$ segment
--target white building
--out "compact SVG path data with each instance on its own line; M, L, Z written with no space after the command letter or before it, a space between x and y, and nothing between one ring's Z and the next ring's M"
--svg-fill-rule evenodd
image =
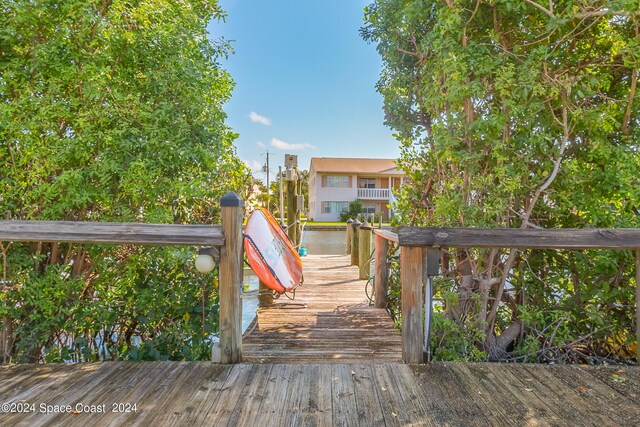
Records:
M327 158L312 158L309 171L309 208L308 219L315 221L338 221L340 212L348 210L349 203L355 200L361 200L365 213L382 213L384 221L389 219L389 205L392 197L391 190L400 187L403 181L404 173L398 170L394 159Z

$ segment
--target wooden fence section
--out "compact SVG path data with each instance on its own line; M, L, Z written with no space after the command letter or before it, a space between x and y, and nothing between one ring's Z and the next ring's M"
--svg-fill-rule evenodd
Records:
M240 294L242 287L243 248L242 219L243 202L236 193L230 192L220 199L222 214L222 225L198 225L164 224L85 222L63 221L0 221L0 241L31 242L55 242L117 244L186 245L220 247L220 342L222 363L236 363L242 361L241 324L241 311Z
M640 425L640 367L591 367L508 364L438 363L413 367L401 364L249 364L221 365L208 362L112 362L99 364L64 365L58 364L0 366L0 425L36 425L95 426L118 425L163 426L213 425L218 426L407 426L554 426L574 425L603 427Z
M366 280L358 280L358 266L350 266L350 257L345 255L309 255L303 258L304 284L297 289L294 301L282 296L272 304L259 309L257 316L243 340L244 361L256 363L401 363L401 338L386 310L370 306L365 293Z
M376 257L378 266L386 256L388 245L387 240L399 242L400 248L401 280L403 329L402 334L403 358L406 363L421 363L425 361L428 345L429 327L425 328L425 323L429 325L432 307L430 283L429 277L437 275L434 271L434 259L439 261L439 254L437 249L446 247L471 248L563 249L568 250L601 249L636 250L636 340L640 343L640 229L491 229L412 227L398 227L397 234L382 230L375 230L376 240ZM376 273L376 306L386 303L387 273L381 266L381 271ZM637 358L640 365L640 344L639 344ZM423 296L423 285L428 288ZM423 307L427 315L423 317ZM425 347L425 335L427 340Z

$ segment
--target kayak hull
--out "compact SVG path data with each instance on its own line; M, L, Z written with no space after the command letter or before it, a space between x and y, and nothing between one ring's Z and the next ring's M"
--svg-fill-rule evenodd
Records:
M247 221L245 228L244 247L249 265L261 282L269 288L280 293L291 292L302 283L302 263L299 255L288 237L272 215L265 209L259 208L254 210Z

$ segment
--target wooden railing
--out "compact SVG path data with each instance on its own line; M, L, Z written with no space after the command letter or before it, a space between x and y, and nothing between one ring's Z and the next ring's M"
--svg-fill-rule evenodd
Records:
M115 223L60 221L0 221L0 241L29 242L57 242L119 244L177 245L212 246L220 247L219 288L220 312L219 326L220 334L220 357L217 361L224 363L238 363L242 361L241 296L243 273L243 245L242 222L243 201L233 191L220 198L222 214L222 225L189 225L167 224Z
M439 250L446 247L467 248L518 248L541 249L612 249L636 251L636 337L638 344L637 360L640 364L640 229L483 229L460 228L398 227L397 234L384 230L374 230L376 266L375 283L375 307L385 307L387 302L387 282L386 259L389 241L399 242L401 252L400 259L403 358L406 363L422 363L426 360L423 351L425 347L425 317L423 317L423 299L426 303L426 318L428 323L432 307L430 281L428 277L436 274L437 264L440 258ZM426 287L425 297L422 296L423 283Z

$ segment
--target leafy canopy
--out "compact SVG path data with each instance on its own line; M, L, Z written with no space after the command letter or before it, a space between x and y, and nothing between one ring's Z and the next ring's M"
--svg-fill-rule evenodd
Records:
M229 98L234 82L217 61L230 53L230 46L224 39L211 39L205 28L210 21L225 18L216 0L64 0L0 0L0 215L10 219L125 221L214 224L219 222L219 196L230 190L242 191L249 174L232 147L236 135L226 126L223 105ZM216 296L209 279L209 287L192 286L197 277L185 265L191 255L187 250L123 247L88 247L64 244L11 245L4 241L2 307L5 330L11 330L14 360L39 360L45 353L49 361L68 351L67 340L82 337L83 359L97 358L100 343L109 348L109 357L134 357L142 352L130 352L136 336L144 341L150 357L200 358L203 352L182 350L182 346L207 341L214 326Z
M640 5L634 1L574 1L496 0L486 1L376 0L365 11L364 39L376 43L384 65L377 88L384 97L386 123L394 129L402 147L400 164L410 179L398 200L399 221L416 225L486 227L640 227L640 106L637 84L640 62ZM447 285L461 296L455 302L443 305L443 315L463 328L476 327L487 337L476 342L492 358L509 357L505 351L523 334L516 332L533 317L520 315L532 309L547 312L559 305L575 315L573 338L631 335L632 291L632 265L629 253L592 253L590 258L571 254L521 253L517 251L456 251L447 256L455 280ZM613 306L622 308L595 332L589 329L599 314Z

